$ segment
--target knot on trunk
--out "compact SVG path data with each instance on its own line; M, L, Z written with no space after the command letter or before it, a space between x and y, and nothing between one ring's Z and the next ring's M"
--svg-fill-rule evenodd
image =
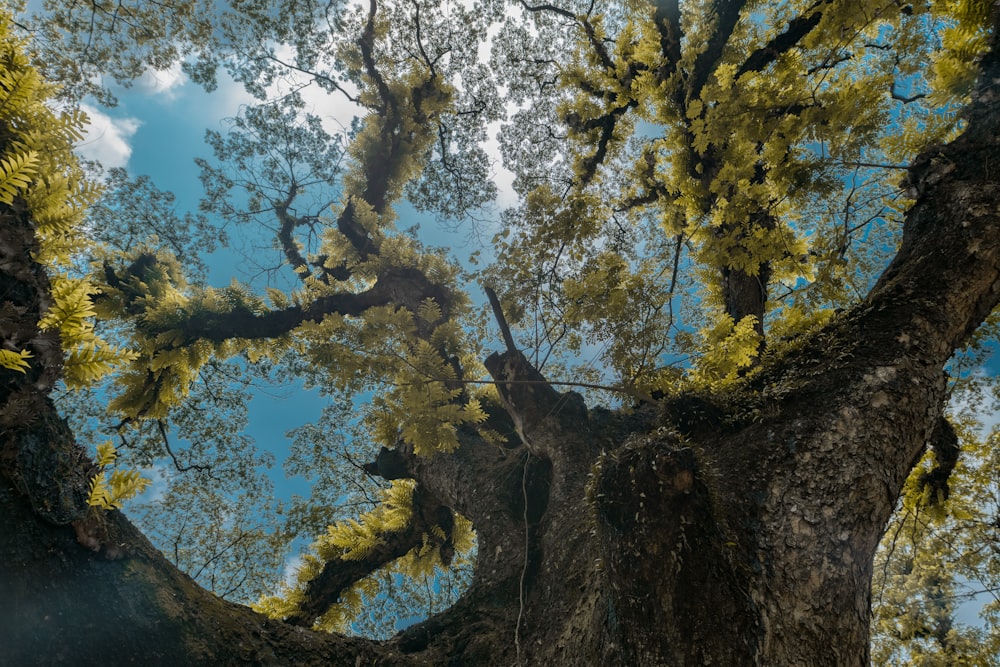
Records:
M675 432L661 429L660 433L641 438L620 449L603 455L596 464L596 474L590 489L591 500L595 502L599 518L609 527L620 533L647 533L651 524L659 527L664 520L672 524L691 500L690 496L699 484L697 477L697 460L695 451L685 445L680 436Z
M401 442L398 449L392 449L382 446L374 461L362 465L363 470L370 475L376 475L388 480L402 479L412 477L408 464L409 459L412 455L412 447Z

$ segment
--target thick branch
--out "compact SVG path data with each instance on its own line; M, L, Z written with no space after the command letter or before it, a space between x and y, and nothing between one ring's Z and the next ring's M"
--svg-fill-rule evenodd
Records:
M499 482L513 474L510 452L521 446L510 417L498 406L487 403L485 409L489 417L484 426L506 438L504 443L488 442L472 428L460 428L458 434L460 447L451 453L439 453L431 457L415 455L411 445L399 441L393 449L382 448L374 461L365 465L366 471L388 479L412 478L442 502L471 520L480 528L491 530L505 523L503 508L511 505L513 496L511 490ZM505 518L512 521L520 517L513 512Z
M362 35L357 42L360 48L362 59L367 75L375 86L382 103L380 110L384 112L389 108L395 106L396 101L376 64L373 51L374 47L376 30L376 18L378 10L377 0L370 0L368 18Z
M491 354L484 363L487 369L497 383L497 388L514 423L522 440L532 449L531 434L549 417L558 413L560 406L564 401L564 396L555 391L545 380L544 376L534 368L522 353L515 351L502 354Z
M358 221L356 215L357 211L354 199L349 199L337 220L337 228L347 239L358 254L360 260L365 261L371 255L378 255L378 246L371 238L368 232ZM332 277L343 280L350 276L350 272L346 268L346 264L338 268L336 272L330 271Z
M473 587L492 600L517 598L526 558L526 531L532 532L550 505L552 465L529 455L518 440L509 416L497 406L488 404L484 407L490 416L484 427L507 437L507 443L488 442L473 428L460 428L458 435L461 446L449 454L439 453L432 458L413 455L412 447L399 442L395 449L383 449L367 470L392 477L411 477L442 502L472 521L476 528L478 549ZM581 486L574 487L574 500L578 503Z
M712 461L722 463L713 473L715 512L727 526L758 525L752 544L735 542L732 550L753 567L764 565L760 580L749 589L750 599L765 599L761 591L792 590L809 606L799 615L773 599L758 609L767 626L758 660L761 664L821 664L803 648L802 637L838 636L844 640L827 664L865 664L867 656L871 565L882 532L905 482L929 440L950 448L940 417L947 394L943 367L1000 300L1000 178L991 165L1000 164L1000 61L993 52L983 63L983 80L966 114L966 131L949 145L929 150L915 161L906 185L917 201L907 215L901 249L865 301L750 378L737 399L752 402L749 421L730 423L732 435L721 434L700 443Z
M1000 171L991 166L1000 164L1000 58L994 50L982 62L983 75L973 101L964 113L968 123L964 133L947 145L930 148L916 158L903 185L916 201L906 215L901 248L865 300L836 321L806 346L751 383L756 390L800 374L810 381L797 389L796 399L805 415L815 413L815 405L832 385L853 393L857 410L915 410L916 394L927 394L918 400L936 401L921 418L923 435L907 447L922 447L938 424L943 388L930 388L920 383L939 383L945 364L1000 301ZM820 370L806 370L823 356L832 356ZM899 378L921 375L920 381L902 382ZM781 417L792 420L786 404Z
M375 44L377 4L376 0L370 0L369 18L362 36L358 41L366 74L373 83L380 99L375 111L382 124L378 141L364 157L365 186L361 196L377 214L383 213L389 204L392 187L399 177L398 171L406 154L414 150L414 137L412 131L404 131L404 114L412 114L413 125L420 128L428 126L432 121L423 108L427 100L439 95L446 95L437 84L437 77L433 72L417 85L409 89L405 95L396 96L379 70L374 51Z
M484 290L487 296L502 335L507 351L512 354L517 353L517 347L512 336L509 326L503 312L501 304L494 290L490 286L485 286Z
M723 50L738 22L745 0L716 0L712 4L712 12L716 21L715 29L708 41L707 48L698 55L688 84L687 99L698 99L704 86L707 82L722 54Z
M182 324L171 326L182 332L185 339L189 341L200 339L217 342L235 338L250 339L274 338L288 333L305 322L320 321L327 315L335 313L346 316L360 316L370 308L387 305L396 305L416 312L423 300L431 297L439 304L445 318L450 313L452 301L447 287L431 282L420 270L406 268L393 268L385 271L372 288L360 293L342 293L319 297L306 306L293 306L283 309L258 314L246 309L238 309L227 312L205 312L194 315Z
M305 322L321 320L327 315L336 313L347 316L359 316L370 308L390 303L377 283L373 288L358 294L344 293L319 297L307 306L292 306L288 308L258 314L246 309L240 309L227 312L205 312L197 314L175 328L181 331L186 340L191 341L200 339L217 342L235 338L254 339L274 338L288 333Z
M790 21L788 28L782 33L774 37L764 46L759 48L750 54L738 71L736 78L748 72L760 72L771 63L794 47L821 21L822 13L817 9L828 2L826 0L820 0L805 10L803 14Z
M3 209L0 214L0 331L4 343L28 347L34 354L26 374L0 369L0 600L0 640L4 660L21 665L86 664L140 658L150 664L205 665L226 663L321 665L353 663L356 659L391 664L393 652L372 641L301 632L207 593L167 561L118 511L87 510L88 483L94 468L47 396L63 360L55 334L38 334L37 321L50 300L44 270L32 260L34 243L30 222L23 213Z
M943 364L1000 301L1000 182L1000 172L992 165L1000 165L1000 55L994 50L983 60L981 81L972 102L963 113L968 123L962 135L946 146L929 149L916 158L903 185L917 200L906 216L903 240L899 251L867 299L873 320L881 310L898 316L906 323L904 340L898 340L893 347L901 351L920 350L934 363Z
M518 434L532 454L552 463L566 486L553 491L557 496L581 480L570 482L571 478L585 473L587 463L596 452L597 446L588 436L590 429L588 410L581 396L574 392L559 393L548 384L542 374L534 368L521 352L507 352L502 354L491 354L484 363L494 380L506 410L511 417Z
M106 513L107 520L98 537L115 548L95 553L79 546L81 529L42 523L24 501L13 495L5 479L0 478L0 596L0 638L4 660L20 665L120 664L140 660L150 665L291 664L306 666L353 665L357 659L372 664L401 664L393 650L374 641L322 633L305 632L209 594L173 566L117 511Z
M605 115L579 123L575 128L572 124L570 128L580 132L589 132L596 129L600 130L596 148L593 154L583 160L583 173L580 179L584 185L589 184L595 174L597 169L604 161L618 121L628 110L637 106L637 101L633 99L624 105L613 108Z
M378 544L362 558L355 560L338 559L327 562L319 575L308 583L304 599L297 613L286 620L294 625L309 627L332 605L338 601L341 593L353 584L379 570L423 544L426 535L436 540L431 529L436 526L441 527L447 536L440 546L442 559L449 562L454 549L450 542L454 518L451 510L439 502L425 490L418 486L413 495L413 514L410 523L403 529L381 535Z
M721 267L722 290L726 312L736 324L748 316L756 318L754 329L760 336L764 336L764 317L768 294L768 285L771 273L770 262L760 262L756 267L756 272L750 272L728 266ZM723 226L723 233L734 234L739 238L752 235L753 231L760 228L772 230L776 227L777 222L772 215L765 210L761 210L752 215L745 230L727 226Z
M530 5L524 0L520 0L520 4L526 11L533 12L542 12L544 11L551 12L572 20L576 20L576 15L572 12L551 4L534 5Z
M678 0L654 0L654 20L660 35L660 45L666 61L666 65L669 70L675 69L680 60L681 54L681 44L683 33L680 24L680 10Z
M582 20L581 22L588 40L598 57L600 62L607 71L614 72L614 64L610 56L604 43L598 38L595 28L588 18Z

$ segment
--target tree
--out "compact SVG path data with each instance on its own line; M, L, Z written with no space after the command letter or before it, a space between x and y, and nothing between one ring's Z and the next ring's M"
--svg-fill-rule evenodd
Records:
M1000 228L997 178L1000 68L996 7L984 2L861 5L833 0L762 5L725 0L682 7L674 2L527 4L506 16L500 3L370 3L360 8L300 3L288 14L243 7L246 30L220 11L220 41L200 54L205 80L219 61L261 96L287 67L368 111L339 145L301 109L299 97L246 113L231 136L209 139L225 166L204 162L210 211L239 220L268 219L291 289L213 288L186 278L173 235L116 248L114 239L84 238L76 176L66 146L77 118L58 119L42 106L46 90L13 39L4 35L2 228L1 515L5 646L19 664L142 660L166 664L867 664L874 553L899 499L934 507L947 497L959 439L945 415L948 361L977 333L1000 299ZM78 385L114 371L109 407L124 434L147 432L173 459L166 428L208 382L198 374L230 358L306 371L312 381L352 394L378 389L361 424L381 449L362 468L392 484L359 520L338 522L320 537L296 584L256 605L265 615L212 596L171 564L117 511L93 503L101 470L89 460L48 396L56 376ZM503 116L497 83L518 107L500 139L521 203L504 213L495 264L481 274L505 350L476 361L485 335L454 263L394 227L393 206L406 196L422 210L466 216L493 197L480 144L487 124ZM301 629L337 627L380 570L417 574L463 561L473 530L477 544L472 582L455 604L385 642ZM583 376L573 359L595 344L611 380ZM84 244L93 265L86 277L72 274L70 249ZM500 20L491 69L480 63L479 45ZM109 502L136 490L111 476ZM212 476L198 469L190 496L210 487ZM609 408L587 404L591 402L608 393L627 399ZM246 210L231 194L237 186L248 191ZM299 204L307 187L319 206ZM917 468L929 446L934 466ZM253 35L275 40L251 50ZM57 217L47 205L69 198Z

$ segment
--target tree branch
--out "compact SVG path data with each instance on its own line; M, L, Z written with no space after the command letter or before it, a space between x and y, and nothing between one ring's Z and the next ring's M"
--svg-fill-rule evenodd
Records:
M669 70L674 70L680 61L681 53L681 42L683 38L683 34L680 24L680 10L678 0L653 0L654 10L654 20L660 35L660 45L666 61L666 65Z
M297 613L287 619L290 624L309 627L332 605L338 601L341 593L351 585L379 570L423 544L425 537L440 543L442 561L446 564L450 561L453 550L451 535L454 524L454 517L451 510L441 504L423 488L419 486L413 491L413 513L410 523L401 530L382 534L376 546L365 557L355 560L336 559L326 563L321 573L307 584L304 598ZM431 529L436 526L445 532L445 540L435 537Z
M916 201L906 215L900 249L863 302L829 324L802 347L749 381L753 392L803 379L782 407L782 419L793 420L797 409L806 421L814 419L816 401L832 401L831 388L850 396L839 400L859 415L864 414L863 427L839 435L841 446L822 453L812 451L811 467L821 471L823 465L842 465L843 457L859 457L871 462L870 473L894 499L927 441L948 442L939 418L946 395L943 370L956 349L963 345L1000 301L1000 181L1000 57L993 32L994 48L981 62L981 76L970 105L962 112L968 122L963 133L949 144L928 149L914 160L904 185ZM850 511L865 512L877 505L877 493L860 505ZM843 421L813 427L824 429L843 429ZM820 367L810 366L818 359L828 359Z
M783 54L789 51L819 23L822 17L822 12L817 9L821 6L827 4L828 0L819 0L805 10L803 14L790 21L787 29L782 33L774 37L764 46L751 53L737 72L736 79L748 72L760 72Z
M409 268L390 268L383 272L373 287L361 293L341 293L319 297L306 306L293 306L283 309L258 314L244 308L227 312L205 312L194 315L184 322L169 328L179 330L188 342L200 339L216 342L237 338L248 339L274 338L286 334L307 321L320 321L327 315L335 313L346 316L359 316L370 308L393 304L416 312L423 300L430 298L439 303L445 318L450 313L452 300L446 287L432 282L420 270Z
M208 477L218 481L217 477L212 474L212 466L195 464L181 465L177 457L171 448L165 423L163 419L157 419L156 422L165 450L170 457L177 472L183 473L192 470L205 473Z
M738 22L745 0L715 0L712 4L712 11L715 15L716 21L716 27L708 41L707 48L697 56L687 87L687 99L698 99L704 86L708 80L722 54L723 50Z
M580 132L588 132L595 129L599 129L600 133L594 153L583 160L584 173L581 178L582 184L589 184L596 173L597 168L602 164L607 155L609 145L619 118L630 109L636 107L638 103L635 99L631 99L627 104L613 108L610 112L602 116L579 123L575 126L571 123L570 127Z
M356 205L354 199L349 198L336 222L337 228L347 239L358 254L361 261L365 261L371 256L377 256L379 252L378 246L370 236L368 232L358 221L356 215ZM343 280L351 276L345 264L335 270L330 270L333 277Z
M514 341L508 324L505 317L499 300L494 290L488 286L483 286L485 291L504 340L507 351L512 354L516 354L518 350Z
M357 41L361 51L362 59L367 75L374 83L382 104L379 110L385 113L391 108L395 109L396 101L376 64L373 52L375 36L375 20L378 9L377 0L370 0L368 19L361 37Z
M512 418L520 438L534 455L557 463L573 455L569 452L577 445L566 434L583 435L587 421L587 408L579 394L572 392L562 394L556 391L521 352L492 354L483 363L494 379L505 408ZM571 470L573 466L568 462L564 470Z
M301 254L293 236L294 229L301 223L300 219L289 214L288 210L299 189L294 182L289 189L288 195L281 202L274 202L274 210L279 222L278 238L286 258L297 276L304 282L312 275L305 257Z
M524 0L520 0L520 4L526 11L533 12L539 12L546 11L551 12L572 20L576 21L576 15L569 11L551 4L533 5L529 5Z
M0 612L0 635L5 641L5 657L21 665L56 659L53 644L77 657L102 655L104 660L114 661L113 654L95 646L141 647L144 658L152 664L192 664L192 644L197 642L198 663L212 664L273 662L308 667L355 664L356 659L376 665L393 651L379 642L324 633L303 632L283 622L267 618L245 606L227 602L201 588L176 568L119 512L104 512L106 539L115 549L97 554L79 547L73 529L43 524L25 502L10 493L7 480L0 475L0 558L16 571L29 572L33 575L4 579L4 598L8 603ZM113 639L95 645L93 609L101 609L104 629ZM56 636L43 619L56 608L64 622ZM30 558L22 545L31 545L36 550ZM258 650L264 637L267 648Z

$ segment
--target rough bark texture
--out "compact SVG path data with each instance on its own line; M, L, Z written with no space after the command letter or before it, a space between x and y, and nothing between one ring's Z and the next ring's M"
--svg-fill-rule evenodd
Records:
M945 395L943 365L1000 300L1000 113L1000 63L994 53L983 64L984 76L961 137L916 159L908 184L916 198L898 255L865 301L763 368L738 390L721 397L678 397L656 411L618 414L586 407L578 395L554 391L517 351L510 350L487 360L505 403L494 407L494 426L509 435L507 447L495 446L466 431L455 454L421 460L403 447L375 462L395 476L413 476L437 502L469 516L479 533L479 558L473 585L456 606L384 643L317 634L213 598L165 561L120 514L87 512L80 493L88 472L76 445L46 399L47 379L0 370L0 601L0 647L9 664L285 665L441 664L824 665L867 665L871 558L905 479L938 426ZM30 261L30 220L11 210L3 220L0 274L4 339L27 341L40 357L47 351L35 324L48 292L43 273ZM41 374L58 371L54 360Z

